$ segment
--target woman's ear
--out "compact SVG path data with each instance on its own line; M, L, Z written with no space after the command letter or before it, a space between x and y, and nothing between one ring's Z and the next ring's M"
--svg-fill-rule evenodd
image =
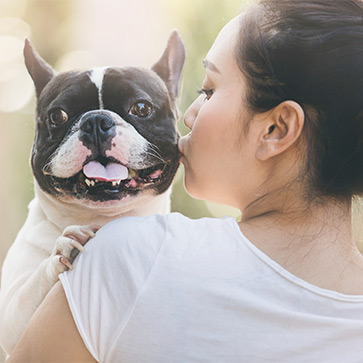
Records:
M256 158L263 161L282 153L295 143L301 134L304 123L304 112L301 106L297 103L293 101L285 101L281 103L268 113L268 117L264 118L263 125L259 138L258 145L256 152Z

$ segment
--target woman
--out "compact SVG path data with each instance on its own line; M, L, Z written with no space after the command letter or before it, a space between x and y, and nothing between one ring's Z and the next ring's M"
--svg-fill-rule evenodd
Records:
M74 270L64 274L35 315L9 361L192 362L361 362L363 355L363 259L352 238L351 217L352 196L363 194L363 3L359 0L262 0L224 27L205 59L206 76L201 94L185 114L185 123L192 132L180 140L181 161L186 168L185 187L192 196L240 208L243 216L238 224L233 218L190 220L178 214L117 220L102 228L77 260Z

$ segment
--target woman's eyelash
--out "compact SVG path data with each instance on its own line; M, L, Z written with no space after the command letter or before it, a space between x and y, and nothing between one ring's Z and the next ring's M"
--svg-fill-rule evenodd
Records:
M214 92L214 89L202 89L197 91L198 94L205 94L206 98L205 96L206 101L207 99L208 101L213 94Z

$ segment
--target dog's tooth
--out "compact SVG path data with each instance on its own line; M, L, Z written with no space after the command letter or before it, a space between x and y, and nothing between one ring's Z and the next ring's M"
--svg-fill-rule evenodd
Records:
M89 188L91 184L91 182L89 179L85 179L85 183L86 183Z
M128 179L132 179L137 176L137 172L133 169L129 169Z

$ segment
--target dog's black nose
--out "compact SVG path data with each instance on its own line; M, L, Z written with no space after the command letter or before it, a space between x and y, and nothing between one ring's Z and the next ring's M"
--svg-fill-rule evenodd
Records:
M104 114L96 113L92 113L84 118L81 122L80 128L81 130L81 137L83 142L89 145L99 146L100 147L115 135L115 123L111 116Z

